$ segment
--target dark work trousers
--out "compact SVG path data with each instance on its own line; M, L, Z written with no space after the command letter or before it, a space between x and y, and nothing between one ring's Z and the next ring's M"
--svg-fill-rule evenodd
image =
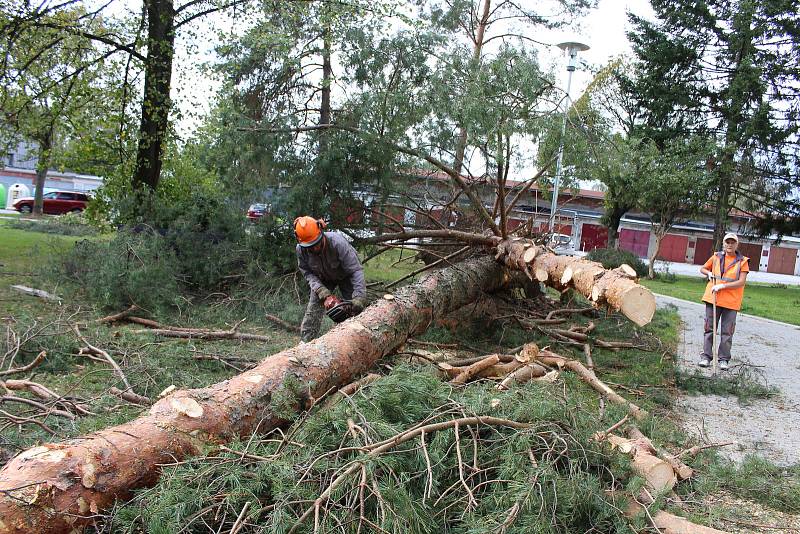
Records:
M314 291L311 290L305 314L301 323L301 340L305 342L309 342L318 336L320 331L325 310L322 302ZM344 300L352 300L353 290L353 285L349 279L333 282L323 281L324 285L333 293L338 285L338 287Z
M718 359L721 361L729 361L731 357L731 353L732 339L734 334L737 315L738 311L718 306L717 305L716 316L719 336L718 339ZM713 335L712 325L713 321L713 308L712 304L706 303L704 329L704 346L702 355L710 360L712 359L713 351L712 347Z

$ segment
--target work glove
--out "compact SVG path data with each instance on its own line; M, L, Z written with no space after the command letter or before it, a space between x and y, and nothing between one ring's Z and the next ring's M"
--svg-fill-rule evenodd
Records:
M718 292L725 287L725 284L719 283L721 284L716 284L712 286L711 290L713 291L711 292L717 293Z
M361 313L366 306L365 299L361 297L357 297L352 300L352 311L354 315Z
M331 294L323 300L323 305L326 311L331 309L342 302L336 295Z
M713 273L711 272L706 273L706 274L708 281L709 281L713 282L715 278Z
M322 286L318 289L317 289L316 293L318 297L321 301L325 301L328 297L332 295L332 293L327 287L323 286Z

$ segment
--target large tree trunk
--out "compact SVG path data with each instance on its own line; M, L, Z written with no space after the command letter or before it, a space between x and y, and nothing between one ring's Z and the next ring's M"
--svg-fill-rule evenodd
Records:
M392 299L383 299L318 339L268 357L253 369L209 388L175 392L155 404L147 414L131 422L60 444L49 444L27 450L10 461L0 472L0 533L65 533L88 523L91 516L130 496L132 490L154 484L158 478L158 465L196 454L206 446L250 435L254 431L266 432L286 423L324 393L350 382L380 359L441 318L520 277L486 255L435 272L398 291ZM640 325L652 318L654 300L651 294L619 271L605 271L599 264L569 257L556 256L524 240L508 240L498 243L496 258L515 270L560 287L572 287L591 297L595 303L621 309ZM475 236L486 241L493 238Z
M88 523L91 515L111 507L116 500L128 498L132 490L154 484L158 478L158 465L198 453L204 446L246 436L257 430L264 432L286 423L296 414L332 388L340 387L367 370L381 357L404 343L408 337L423 332L433 321L502 286L508 278L502 265L486 256L429 275L418 282L398 291L392 300L382 300L369 307L359 316L343 323L311 343L305 343L267 358L252 370L206 389L178 391L161 400L139 419L74 440L32 448L12 459L0 472L0 533L52 533L69 532Z
M499 243L497 257L510 267L523 271L530 277L558 289L575 289L596 306L606 306L622 313L636 324L642 326L650 322L655 312L656 304L652 292L637 283L635 270L627 266L612 270L605 270L600 263L569 256L559 256L524 239L509 239Z
M321 93L320 120L320 124L331 124L332 119L331 106L331 87L333 82L332 63L332 41L330 22L329 17L331 16L326 10L322 37L323 39L322 62L323 71ZM324 155L328 147L329 130L321 130L319 140L319 151L320 155Z
M148 189L154 192L158 186L162 165L163 147L168 129L171 104L170 94L175 34L174 22L175 14L173 0L145 0L148 19L147 60L145 64L144 95L142 106L136 165L132 181L135 190Z
M603 223L607 226L608 232L608 241L607 248L614 249L618 249L619 239L619 227L623 216L628 212L630 208L623 205L615 204L611 206L608 206L603 217Z
M36 169L36 175L34 187L34 201L32 214L35 218L43 215L43 197L46 178L49 167L53 141L53 132L51 128L43 135L38 138L38 155Z

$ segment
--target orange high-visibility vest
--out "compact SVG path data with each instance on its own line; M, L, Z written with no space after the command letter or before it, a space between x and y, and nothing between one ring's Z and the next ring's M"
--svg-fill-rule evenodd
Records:
M708 282L702 299L704 302L713 303L714 299L711 289L714 284L719 283L730 283L738 280L742 272L749 272L749 258L744 256L737 251L735 256L729 257L723 252L716 253L704 264L704 268L711 271L717 279L713 282ZM744 286L732 289L723 289L718 292L716 302L718 306L735 310L740 310L742 303L744 290Z

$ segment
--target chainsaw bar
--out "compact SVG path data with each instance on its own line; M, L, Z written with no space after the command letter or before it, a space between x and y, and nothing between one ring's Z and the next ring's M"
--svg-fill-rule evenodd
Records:
M353 316L352 309L352 301L343 301L338 304L330 309L326 311L326 315L333 321L336 323L340 323L349 318Z

